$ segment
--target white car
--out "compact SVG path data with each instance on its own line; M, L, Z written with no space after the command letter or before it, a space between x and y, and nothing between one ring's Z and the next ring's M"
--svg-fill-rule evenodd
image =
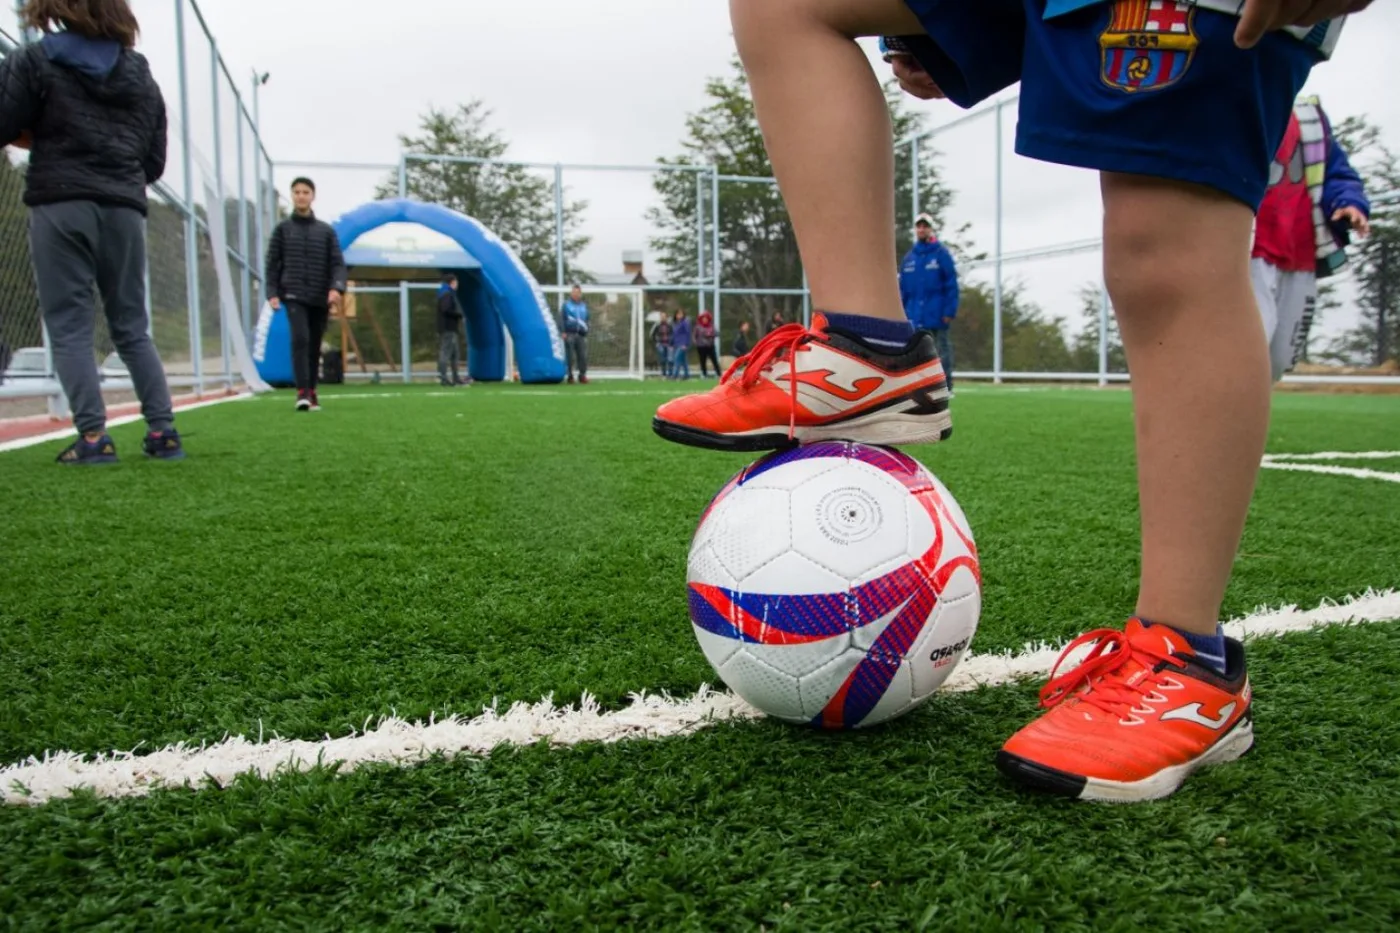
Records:
M14 351L9 364L4 371L3 382L9 382L13 380L33 380L46 378L48 374L45 349L41 347L19 348Z

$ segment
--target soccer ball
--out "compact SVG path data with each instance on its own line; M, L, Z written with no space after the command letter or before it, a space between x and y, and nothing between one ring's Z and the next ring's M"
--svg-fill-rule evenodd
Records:
M689 607L695 635L720 678L742 698L773 718L831 729L865 728L907 713L935 693L966 654L977 627L981 602L980 568L973 536L961 508L941 482L919 463L898 451L847 443L818 443L775 454L744 469L723 488L704 514L692 544L688 567Z

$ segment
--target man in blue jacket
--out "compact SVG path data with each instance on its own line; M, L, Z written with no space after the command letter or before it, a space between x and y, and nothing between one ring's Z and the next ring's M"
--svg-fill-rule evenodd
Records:
M915 227L917 241L903 262L900 274L900 291L905 313L915 329L925 329L933 332L937 341L938 352L947 377L949 390L953 390L953 372L954 358L948 330L957 316L960 294L955 263L949 251L934 234L933 219L929 214L922 214L917 218Z
M588 351L587 340L590 322L590 307L584 299L580 285L574 285L569 298L564 303L562 309L562 327L565 346L568 375L567 382L572 385L575 381L575 367L577 367L579 384L588 384Z

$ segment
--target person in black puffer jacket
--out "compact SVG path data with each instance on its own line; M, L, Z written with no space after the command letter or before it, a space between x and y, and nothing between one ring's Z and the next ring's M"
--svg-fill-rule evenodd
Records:
M276 227L269 242L266 263L267 298L274 310L287 309L292 332L293 365L298 393L296 407L297 411L316 411L320 409L316 391L319 372L322 340L329 321L330 309L338 306L347 286L347 270L337 235L330 225L316 219L312 209L316 192L314 183L305 177L294 179L291 189L294 213Z
M102 464L116 461L115 445L106 433L106 413L94 350L95 306L92 285L96 283L114 345L129 371L149 428L144 447L149 456L174 460L184 456L163 367L150 337L145 293L147 186L162 177L166 163L167 123L164 100L144 57L133 50L140 27L125 0L29 0L20 12L24 25L45 32L43 39L0 61L0 143L31 147L24 200L31 209L30 240L41 309L51 342L55 368L81 436L58 459L65 464Z

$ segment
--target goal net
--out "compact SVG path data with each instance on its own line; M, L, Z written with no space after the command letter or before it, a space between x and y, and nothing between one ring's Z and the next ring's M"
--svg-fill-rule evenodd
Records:
M645 297L643 289L635 288L584 285L583 299L589 306L588 373L589 379L644 379L643 337ZM550 287L545 289L562 333L562 308L570 290Z

